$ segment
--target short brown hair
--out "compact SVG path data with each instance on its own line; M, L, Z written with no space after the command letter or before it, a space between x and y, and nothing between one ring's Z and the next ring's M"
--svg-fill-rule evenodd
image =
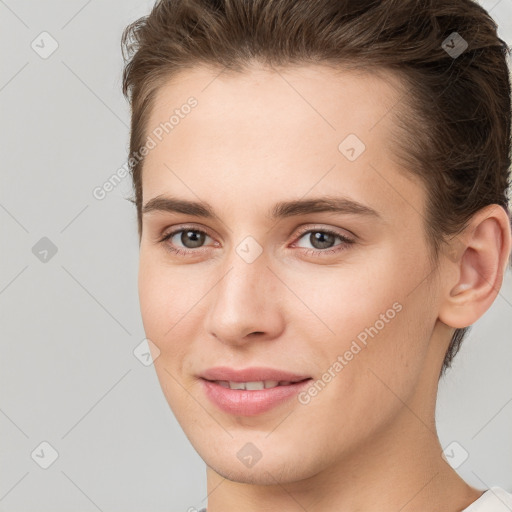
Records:
M123 32L121 46L125 63L122 89L132 106L130 152L133 156L144 145L155 94L162 85L180 71L202 64L240 73L255 60L273 66L322 64L378 71L393 71L404 86L402 97L394 110L394 123L399 129L393 136L396 157L411 174L419 178L426 188L427 204L424 224L431 260L436 263L442 246L466 228L473 214L489 204L501 205L509 214L511 103L511 88L507 59L511 49L498 37L496 24L482 6L470 0L229 0L158 0L150 13L127 26ZM142 176L143 158L130 158L129 163L137 210L139 241L142 234ZM469 327L455 330L443 363L441 374L449 367Z

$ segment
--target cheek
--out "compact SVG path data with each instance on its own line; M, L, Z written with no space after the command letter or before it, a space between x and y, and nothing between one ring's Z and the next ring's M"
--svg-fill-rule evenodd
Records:
M403 301L402 289L406 287L398 280L392 264L393 260L392 256L380 253L371 258L372 263L358 262L356 256L337 267L331 266L319 266L315 268L312 264L309 269L287 269L283 275L283 280L290 285L299 301L289 294L283 294L290 306L294 304L294 309L287 310L292 321L301 324L308 334L319 333L323 340L330 339L337 349L343 349L344 342L351 340L361 333L361 339L364 340L364 331L378 322L378 331L387 330L401 306L392 304ZM380 315L385 315L384 321L380 319Z
M190 398L189 388L192 382L184 379L184 367L190 347L189 340L199 337L194 330L197 323L189 321L201 308L200 298L206 293L198 286L194 286L195 280L190 277L190 269L175 267L171 268L155 256L141 252L139 264L138 286L141 315L146 337L154 343L158 350L158 357L154 358L154 368L165 398L180 423L188 418L194 402ZM194 409L193 414L197 415L201 412Z
M196 365L201 366L203 354L193 350L194 342L205 338L201 330L204 326L203 319L207 312L208 304L208 292L214 285L216 280L206 274L212 271L206 269L194 271L190 265L169 265L160 256L142 251L139 262L138 286L141 315L146 336L157 346L160 352L155 362L155 368L159 377L165 379L167 388L175 386L175 381L163 371L164 367L174 376L189 374L188 362L190 353L194 352Z
M162 274L158 265L152 263L150 259L141 255L139 264L138 285L139 300L143 324L147 337L153 339L159 345L160 332L169 327L164 320L167 316L168 302L171 295L170 290L167 290L168 283L166 278Z
M145 328L153 333L157 339L162 339L173 328L200 299L202 294L201 280L195 278L191 275L190 268L185 265L172 267L166 264L160 255L154 255L142 250L139 262L138 285L139 299L143 323Z
M176 361L176 357L180 351L180 347L174 344L173 350L175 357L169 360L170 346L169 340L174 338L180 324L179 319L185 314L184 307L184 302L180 297L181 282L170 278L170 269L165 270L158 262L142 253L140 259L138 281L138 288L141 317L146 337L158 347L159 355L154 364L158 377L167 380L163 371L163 366L168 367L169 362Z
M337 376L343 374L343 378L334 378L338 383L340 394L350 396L355 388L364 382L360 390L368 389L368 398L362 402L372 402L370 395L378 396L385 385L378 381L377 375L396 390L403 390L406 394L420 373L429 341L429 323L435 322L435 315L428 319L430 305L424 289L425 283L418 285L427 274L421 267L401 258L399 249L394 248L394 252L383 253L372 259L372 265L354 265L349 268L319 268L313 273L302 277L288 273L287 280L294 283L294 292L308 305L307 309L298 304L296 313L291 313L292 323L296 323L306 335L310 353L317 358L321 372L330 370Z

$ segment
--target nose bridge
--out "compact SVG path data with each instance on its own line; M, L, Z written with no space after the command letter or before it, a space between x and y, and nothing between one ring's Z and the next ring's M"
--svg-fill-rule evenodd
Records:
M232 249L225 261L225 270L212 295L212 306L209 310L208 318L206 327L210 333L225 342L242 342L249 333L256 332L274 335L280 324L278 301L276 295L270 292L272 285L272 274L267 267L268 260L261 246L255 240L248 237Z
M265 282L264 276L266 273L266 267L262 257L258 262L248 263L242 260L236 253L230 260L229 269L230 269L222 283L219 290L219 294L223 300L230 302L243 304L246 308L250 304L256 304L261 296Z

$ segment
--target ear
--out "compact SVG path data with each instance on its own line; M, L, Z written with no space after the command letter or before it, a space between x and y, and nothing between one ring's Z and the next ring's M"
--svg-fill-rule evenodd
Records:
M477 212L464 232L456 236L441 256L446 258L446 279L438 318L445 324L454 328L461 328L471 325L477 320L490 308L501 288L504 275L508 267L511 249L511 225L509 217L505 209L497 204L491 204Z

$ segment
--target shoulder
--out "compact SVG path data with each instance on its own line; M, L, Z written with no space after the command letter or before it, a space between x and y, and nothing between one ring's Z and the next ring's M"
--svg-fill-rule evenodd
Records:
M484 492L480 498L479 498L468 507L461 512L510 512L512 509L512 494L500 487L494 486Z

